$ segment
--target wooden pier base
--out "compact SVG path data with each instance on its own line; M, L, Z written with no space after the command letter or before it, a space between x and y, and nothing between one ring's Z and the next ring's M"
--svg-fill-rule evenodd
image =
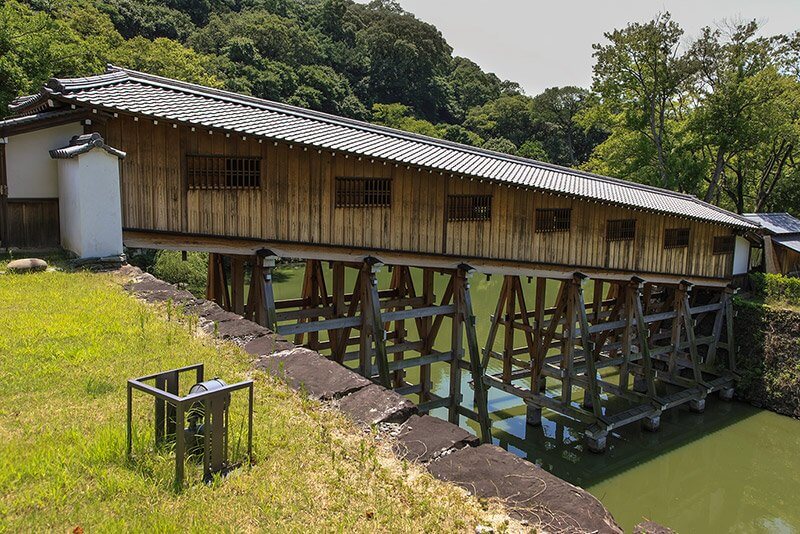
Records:
M340 363L354 367L360 374L404 395L415 395L421 413L444 407L451 422L458 424L462 416L475 420L479 425L483 442L491 442L486 392L468 281L473 271L466 264L447 270L426 268L421 271L422 285L418 288L409 266L388 266L392 273L388 289L379 289L378 275L386 266L370 256L360 262L306 260L301 296L276 302L273 279L277 256L268 250L261 250L256 258L224 257L213 253L210 259L208 296L229 310L239 304L245 283L245 266L251 266L250 294L242 310L261 324L282 335L294 338L295 343L317 351ZM438 364L448 366L449 382L446 395L432 391L431 367ZM474 388L474 406L464 406L461 374L469 372ZM434 293L434 278L436 274L445 276L449 279L440 299ZM449 344L444 340L443 324L446 316L450 320ZM418 370L415 381L409 382L412 368ZM228 291L228 279L233 285Z
M584 424L588 449L598 452L605 450L609 431L639 421L646 430L657 431L663 411L685 404L694 412L704 410L707 395L718 390L721 396L731 396L735 367L731 297L734 292L730 289L707 291L692 305L692 285L685 281L671 285L653 285L635 277L628 281L590 279L577 272L571 278L549 280L559 288L554 304L546 304L547 279L537 277L532 308L527 306L520 276L505 276L483 353L484 369L492 358L501 361L501 371L484 376L486 384L521 398L526 404L526 421L532 425L541 424L542 410L555 412ZM592 302L586 302L585 288L592 281ZM545 378L561 386L557 388L543 388ZM723 362L716 357L719 350L728 352ZM500 338L503 350L495 350ZM725 342L721 341L724 324ZM525 345L516 346L521 338Z

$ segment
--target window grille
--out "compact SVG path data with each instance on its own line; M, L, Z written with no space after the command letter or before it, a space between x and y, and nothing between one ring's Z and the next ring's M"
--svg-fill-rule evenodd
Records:
M735 244L735 235L729 235L727 236L715 236L713 242L713 254L716 255L731 254L734 252Z
M491 219L491 209L492 195L448 195L447 202L447 221L482 221Z
M689 243L690 232L690 228L671 228L665 229L664 238L664 248L667 249L683 248L688 247Z
M391 203L391 178L368 178L346 177L337 177L335 184L335 203L336 207L390 207Z
M187 165L188 185L189 189L254 189L260 187L261 177L261 158L255 157L232 157L221 155L187 155Z
M536 209L536 222L535 231L538 233L553 232L569 232L571 225L571 209L567 208L561 208L557 209Z
M625 241L634 240L635 236L636 223L636 219L625 219L621 220L607 220L606 239L608 241Z

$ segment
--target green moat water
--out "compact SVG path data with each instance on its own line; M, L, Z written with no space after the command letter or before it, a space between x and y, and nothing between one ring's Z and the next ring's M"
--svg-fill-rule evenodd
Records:
M682 533L753 532L800 533L800 422L737 402L725 402L710 397L704 414L695 414L682 407L662 415L661 429L656 433L644 432L637 424L625 427L611 435L607 452L598 456L585 450L580 425L545 411L541 428L525 425L525 406L519 399L493 389L490 393L489 408L492 418L494 442L550 471L556 475L588 490L603 502L627 532L644 518L659 522ZM487 278L475 275L471 287L479 344L484 342L502 281L501 277ZM282 268L283 280L276 285L276 299L300 296L303 269ZM440 364L432 370L434 388L441 394L447 394L448 369ZM436 276L436 296L443 292L447 278ZM466 403L471 403L471 391L465 374L463 391ZM526 298L532 303L534 283L525 286ZM548 285L548 298L553 301L557 287ZM462 418L462 425L477 433L476 426ZM388 283L390 274L383 272L379 278L383 286ZM439 342L446 343L447 326L445 322ZM413 325L408 320L409 339L413 339ZM498 372L497 362L493 362L489 372ZM415 382L418 378L409 372L409 381ZM433 415L447 417L442 409ZM585 293L591 299L590 285ZM349 273L348 284L355 278Z

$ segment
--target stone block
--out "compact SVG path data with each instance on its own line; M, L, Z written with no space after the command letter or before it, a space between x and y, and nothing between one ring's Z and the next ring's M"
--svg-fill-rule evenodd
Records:
M466 446L479 446L479 439L474 435L458 426L438 418L427 415L412 415L401 428L397 436L397 440L394 446L395 453L406 460L427 463L437 458L447 451L460 449Z
M376 384L372 384L342 398L338 404L338 408L358 423L370 426L382 423L401 423L417 412L416 406L410 401L401 395Z
M48 265L45 261L37 258L26 258L22 259L13 260L7 264L7 271L11 273L19 273L17 274L32 272L39 272L47 270Z
M477 447L465 447L430 463L427 469L437 478L458 484L480 498L497 498L504 502L512 516L529 522L547 525L548 531L561 532L593 532L621 534L622 530L616 523L611 515L599 501L586 491L558 478L532 463L493 445L481 445Z
M256 356L265 356L279 351L290 350L295 347L292 343L277 335L268 331L268 333L259 336L247 342L243 347L246 353Z
M264 370L286 381L293 389L305 391L311 397L322 400L337 399L370 385L372 382L336 363L327 359L315 352L304 348L295 348L259 358L253 365L258 369Z

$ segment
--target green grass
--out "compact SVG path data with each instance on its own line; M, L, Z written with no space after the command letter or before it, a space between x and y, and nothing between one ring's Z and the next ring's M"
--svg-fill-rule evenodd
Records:
M14 532L75 529L111 531L349 531L448 532L471 529L490 514L457 488L437 482L419 468L401 463L387 452L387 446L360 432L343 417L289 390L282 384L260 373L250 375L248 357L233 345L195 337L193 325L184 318L167 320L165 310L156 310L126 295L112 275L49 272L30 275L0 275L0 531ZM125 382L127 378L204 361L207 377L219 376L231 382L251 377L256 380L254 447L255 466L207 486L200 481L197 466L188 466L188 486L180 493L173 489L174 462L168 451L154 451L151 445L152 402L137 396L135 456L130 462L125 456ZM231 445L242 435L236 412L231 417Z

